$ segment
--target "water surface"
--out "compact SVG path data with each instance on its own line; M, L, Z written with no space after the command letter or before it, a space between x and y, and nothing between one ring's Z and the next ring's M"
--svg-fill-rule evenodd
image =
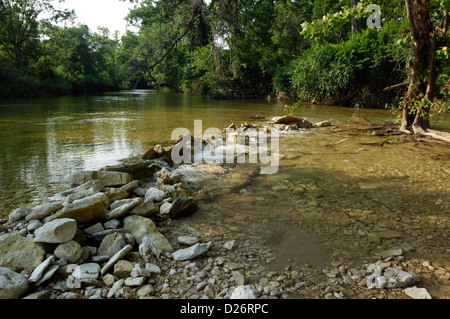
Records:
M224 128L233 123L251 122L251 117L258 115L268 118L285 114L284 108L285 102L258 100L234 100L220 101L202 97L155 91L136 91L116 92L94 96L65 97L42 99L25 99L0 102L0 147L2 154L0 161L0 215L5 216L13 209L20 206L33 205L46 199L62 189L65 189L68 175L77 170L94 170L117 163L121 160L144 152L146 148L158 144L167 145L171 143L172 130L179 127L186 127L193 132L194 120L203 120L203 129L211 127ZM356 110L335 106L303 105L294 113L313 122L324 120L347 121ZM393 117L387 110L358 110L356 111L376 124ZM434 124L438 127L450 128L447 118L442 117Z

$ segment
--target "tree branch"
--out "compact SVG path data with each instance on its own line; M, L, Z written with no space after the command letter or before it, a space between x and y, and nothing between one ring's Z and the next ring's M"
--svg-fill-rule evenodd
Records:
M175 40L170 47L163 56L158 59L155 63L148 68L148 73L150 73L154 70L156 66L163 62L165 58L174 51L176 47L179 42L184 39L184 38L190 30L194 24L194 23L198 16L199 11L200 13L199 7L197 7L193 9L193 16L183 34L176 39Z
M394 89L406 87L411 83L401 83L399 84L393 85L385 88L384 90L383 88L383 92L386 91L388 91Z

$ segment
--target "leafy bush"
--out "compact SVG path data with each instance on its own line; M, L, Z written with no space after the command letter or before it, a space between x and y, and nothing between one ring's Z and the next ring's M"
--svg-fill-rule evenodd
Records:
M300 100L307 101L315 100L323 102L340 104L345 106L382 107L392 98L392 92L383 93L383 89L388 86L400 83L406 79L405 69L405 53L400 51L400 46L396 45L399 30L395 26L385 27L378 31L374 29L366 29L360 34L353 36L349 40L336 44L327 43L315 44L309 49L305 51L291 63L287 71L290 76L292 91Z

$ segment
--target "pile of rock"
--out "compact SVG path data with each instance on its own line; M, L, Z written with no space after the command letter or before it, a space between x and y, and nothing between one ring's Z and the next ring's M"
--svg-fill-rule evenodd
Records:
M44 291L43 286L53 279L60 285L67 284L70 289L88 285L100 286L111 282L111 269L116 275L121 273L120 267L130 268L130 262L125 259L132 256L146 260L157 260L163 256L177 260L187 260L203 254L211 247L211 243L196 243L189 247L175 251L170 242L157 228L156 221L161 220L176 219L195 213L198 208L197 199L183 189L180 175L172 172L166 167L156 173L156 181L152 187L144 188L130 173L103 170L77 172L70 177L71 189L61 194L60 200L44 204L31 209L21 207L10 213L8 219L0 223L0 299L20 298L29 293ZM131 267L135 276L127 281L123 280L124 284L143 288L147 277L158 272L158 266L148 263L142 266Z

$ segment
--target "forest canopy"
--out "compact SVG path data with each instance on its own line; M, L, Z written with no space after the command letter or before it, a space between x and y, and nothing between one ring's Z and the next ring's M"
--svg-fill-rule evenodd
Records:
M402 98L406 94L411 75L409 67L414 54L410 31L410 22L404 0L375 0L371 1L339 0L294 1L262 0L187 0L127 0L136 4L126 17L128 24L135 27L136 32L129 31L121 37L105 28L94 31L83 25L70 24L76 13L68 10L57 10L52 0L0 0L0 98L69 94L80 94L122 89L147 88L167 88L185 93L207 95L213 98L246 98L287 97L295 101L336 104L350 106L383 108L387 105L402 106ZM449 81L448 34L446 29L434 48L436 63L436 93L441 109L447 109ZM431 1L429 8L430 23L437 27L448 14L449 0Z

